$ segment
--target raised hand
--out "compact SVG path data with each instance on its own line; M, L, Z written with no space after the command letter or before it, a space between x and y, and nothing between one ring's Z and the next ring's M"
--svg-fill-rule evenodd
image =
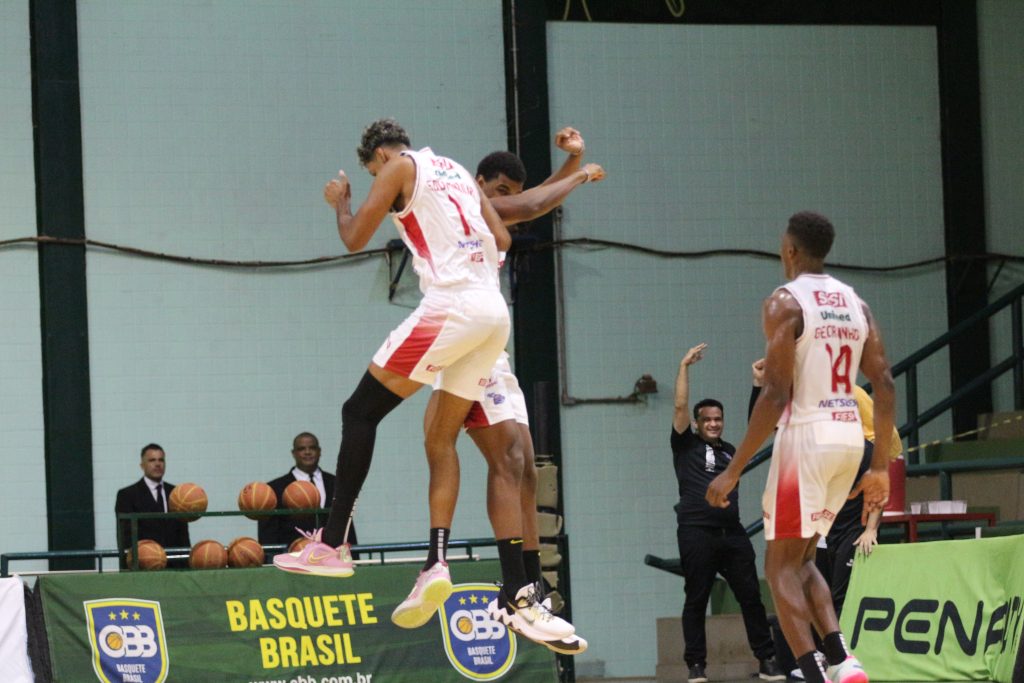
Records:
M586 182L598 182L604 179L606 175L604 169L600 165L593 163L588 163L581 169L587 174L587 178Z
M579 131L571 127L565 127L557 132L555 138L555 146L569 154L577 156L583 154L585 148L584 141Z
M682 359L681 364L685 366L689 366L701 360L703 356L703 352L707 347L707 343L701 343L689 349Z
M765 371L765 360L763 357L752 363L752 380L753 386L758 387L763 386L764 375Z
M349 180L343 170L339 170L339 177L332 179L326 183L323 191L323 195L326 203L337 210L340 201L350 202L351 198L351 188Z

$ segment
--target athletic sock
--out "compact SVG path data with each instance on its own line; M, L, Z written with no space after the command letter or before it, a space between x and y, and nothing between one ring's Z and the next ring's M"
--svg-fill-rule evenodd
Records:
M829 683L822 668L815 655L815 651L811 651L801 656L796 658L797 665L804 676L805 683Z
M823 651L830 666L834 666L840 664L845 661L848 656L848 652L843 635L840 631L835 631L824 636L823 641Z
M532 583L538 583L543 585L542 571L541 567L539 550L523 550L523 558L527 580Z
M368 473L372 459L377 426L385 416L404 400L389 390L367 371L363 376L354 392L344 404L342 410L342 435L336 470L335 496L331 505L331 511L322 533L322 542L336 547L347 541L346 537L356 500Z
M446 528L431 528L427 560L423 568L424 572L429 569L438 562L446 562L447 552L450 533L450 529Z
M521 538L498 539L497 544L503 584L502 589L507 599L512 602L520 589L530 583L527 577L524 561L523 542Z

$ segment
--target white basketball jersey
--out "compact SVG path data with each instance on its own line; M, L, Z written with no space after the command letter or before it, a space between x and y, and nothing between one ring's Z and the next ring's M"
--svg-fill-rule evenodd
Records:
M403 240L413 255L414 270L420 276L420 288L425 294L429 288L459 286L498 288L498 256L495 239L481 214L479 189L473 175L455 161L436 155L428 148L417 151L403 151L403 155L412 159L416 166L416 179L413 194L402 211L391 215Z
M780 288L788 291L800 305L803 315L803 332L797 341L792 391L790 402L779 424L795 424L819 421L849 422L860 423L860 418L853 390L857 378L863 346L869 331L861 301L851 287L825 274L803 274Z

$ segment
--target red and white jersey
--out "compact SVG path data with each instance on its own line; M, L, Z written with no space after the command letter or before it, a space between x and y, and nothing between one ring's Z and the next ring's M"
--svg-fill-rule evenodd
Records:
M391 214L401 237L412 253L414 269L420 278L420 290L425 293L432 287L468 286L498 289L498 255L495 239L481 214L479 189L473 175L454 160L435 155L428 147L418 151L403 151L403 155L412 159L416 166L416 178L412 197L401 212Z
M794 297L801 307L803 316L803 331L796 343L796 354L790 402L778 424L795 424L824 421L859 423L860 417L853 391L860 365L861 354L868 332L868 326L861 301L852 288L826 274L804 274L776 290L784 289Z

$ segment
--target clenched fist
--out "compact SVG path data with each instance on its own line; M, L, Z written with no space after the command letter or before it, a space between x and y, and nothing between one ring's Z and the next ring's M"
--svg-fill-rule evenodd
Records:
M565 127L557 132L555 138L555 143L558 148L572 155L577 156L583 153L585 148L584 141L579 131L571 127Z
M339 170L338 178L331 179L326 184L322 193L327 204L336 209L338 208L339 202L344 201L347 203L351 198L351 188L349 180L343 170Z

